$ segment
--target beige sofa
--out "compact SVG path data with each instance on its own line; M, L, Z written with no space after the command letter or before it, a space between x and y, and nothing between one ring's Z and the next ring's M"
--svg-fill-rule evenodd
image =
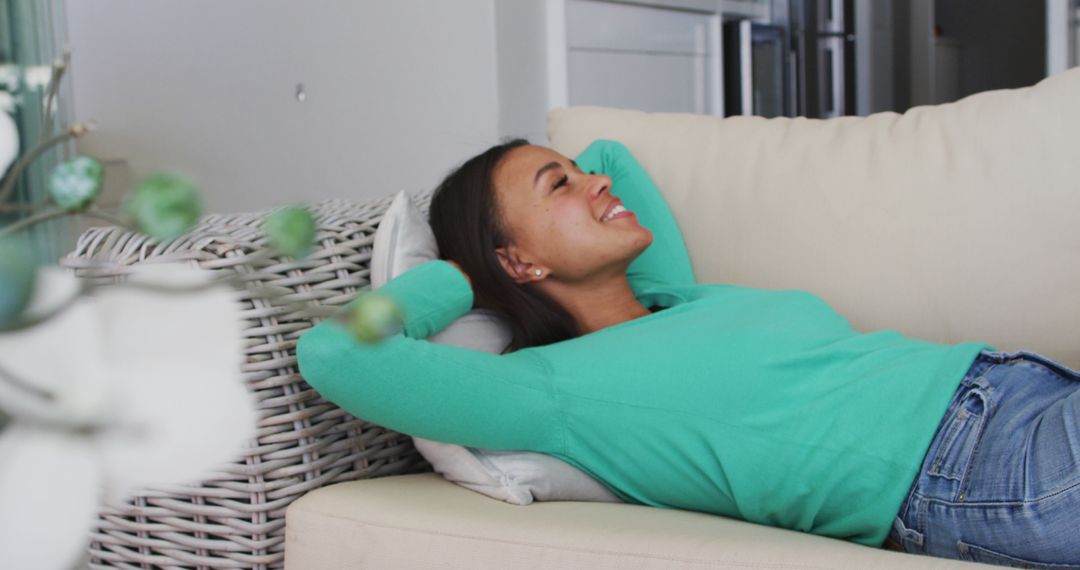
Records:
M890 114L827 121L747 118L726 119L596 108L561 109L549 115L549 135L555 149L572 156L597 137L624 141L660 185L685 235L699 281L809 290L824 298L859 330L894 329L911 336L942 342L982 339L1002 350L1033 350L1080 369L1080 70L1073 70L1026 89L979 94L956 103ZM623 504L541 503L520 507L504 504L448 483L431 473L348 482L315 490L291 505L286 513L286 568L455 568L636 569L659 568L962 568L970 563L915 556L701 514Z

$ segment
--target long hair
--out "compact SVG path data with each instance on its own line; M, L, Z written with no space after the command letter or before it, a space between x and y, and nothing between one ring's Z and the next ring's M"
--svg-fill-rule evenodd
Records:
M493 179L495 169L510 150L529 144L526 139L514 139L494 146L467 161L448 175L435 190L430 207L430 222L442 258L457 262L472 281L475 306L493 311L509 321L513 338L503 352L510 352L524 348L548 344L576 337L579 333L576 321L558 302L531 283L519 284L504 270L494 250L509 244L496 197Z

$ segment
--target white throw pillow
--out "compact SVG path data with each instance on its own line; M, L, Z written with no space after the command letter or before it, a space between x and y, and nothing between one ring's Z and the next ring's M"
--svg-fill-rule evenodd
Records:
M480 450L413 437L416 448L443 477L450 481L494 498L518 505L528 505L534 500L548 501L569 500L619 502L618 498L599 483L581 471L551 456L532 452ZM405 191L400 191L384 215L375 234L371 264L371 283L373 288L380 287L393 278L411 268L439 257L434 235L427 221ZM503 319L486 310L476 309L456 320L449 327L430 337L429 341L485 352L501 353L511 340L510 328Z

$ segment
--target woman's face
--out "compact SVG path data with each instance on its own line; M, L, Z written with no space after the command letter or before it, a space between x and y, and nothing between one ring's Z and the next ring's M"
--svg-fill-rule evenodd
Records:
M584 173L573 161L546 147L527 145L512 149L503 158L494 172L494 186L503 226L511 245L499 249L499 257L507 271L520 282L552 278L566 282L586 281L592 278L624 274L631 261L651 244L653 237L650 231L641 226L633 212L621 210L621 201L610 193L611 179L605 175ZM541 269L541 276L536 276L535 269Z

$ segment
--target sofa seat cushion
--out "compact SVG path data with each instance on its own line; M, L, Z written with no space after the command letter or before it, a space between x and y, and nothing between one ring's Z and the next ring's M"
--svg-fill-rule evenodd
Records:
M289 506L286 519L286 568L297 570L342 568L403 569L587 569L591 570L756 568L811 569L831 568L920 569L978 568L982 565L891 552L819 536L762 526L705 514L615 503L541 502L526 506L508 505L455 485L434 474L428 473L339 483L312 491Z

